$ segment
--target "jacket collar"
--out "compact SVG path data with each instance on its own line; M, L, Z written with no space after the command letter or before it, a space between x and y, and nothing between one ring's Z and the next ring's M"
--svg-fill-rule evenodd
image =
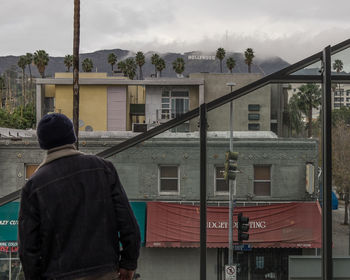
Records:
M69 144L57 147L56 147L47 151L47 153L43 161L39 166L37 169L41 168L44 165L55 160L60 158L65 157L84 154L84 153L81 152L76 150L75 146L72 144Z

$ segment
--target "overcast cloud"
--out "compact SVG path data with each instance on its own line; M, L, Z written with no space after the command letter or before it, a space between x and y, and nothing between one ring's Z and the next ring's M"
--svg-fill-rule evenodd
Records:
M321 50L328 44L334 44L350 38L350 0L327 1L323 0L238 0L150 0L146 1L134 0L81 0L81 36L80 49L82 53L105 49L121 48L136 51L141 50L145 52L152 50L161 52L214 51L221 46L229 51L242 52L248 47L252 47L258 56L279 56L291 63ZM44 49L52 56L63 56L72 52L73 30L73 0L15 0L7 1L1 0L0 19L0 55L20 55L40 49Z

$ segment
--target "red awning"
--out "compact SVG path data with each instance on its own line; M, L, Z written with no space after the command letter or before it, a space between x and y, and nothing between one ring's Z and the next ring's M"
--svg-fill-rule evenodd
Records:
M294 203L287 203L275 204L267 206L236 207L234 213L243 212L243 215L250 217L250 228L249 233L250 237L247 243L256 248L321 248L321 210L319 204L314 202L306 202ZM156 202L147 202L147 228L146 247L199 247L200 225L200 210L199 206L195 206ZM213 248L228 247L228 207L207 207L207 247ZM237 240L237 216L233 215L234 227L233 240Z

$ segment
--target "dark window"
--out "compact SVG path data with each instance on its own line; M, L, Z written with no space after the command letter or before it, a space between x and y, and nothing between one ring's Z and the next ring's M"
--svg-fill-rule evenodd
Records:
M229 188L228 184L224 178L224 167L222 166L218 167L215 167L215 192L220 193L227 193L229 192Z
M260 111L260 105L258 104L249 104L248 106L248 110L251 111Z
M160 183L159 187L159 191L162 193L169 193L173 194L179 192L179 181L178 170L178 166L160 166L159 169L159 183Z
M249 113L248 116L248 120L260 120L260 114L255 114Z
M260 130L260 124L258 123L251 123L253 124L248 124L248 130L251 130L256 131Z
M271 176L270 172L271 166L254 166L254 194L257 196L270 196L271 188Z

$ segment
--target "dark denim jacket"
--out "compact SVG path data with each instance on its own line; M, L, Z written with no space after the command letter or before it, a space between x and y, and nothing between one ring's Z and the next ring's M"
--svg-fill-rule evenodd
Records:
M39 168L22 189L21 204L19 218L19 253L25 275L26 280L41 279L72 279L87 275L115 270L119 267L131 270L136 269L140 243L140 231L126 195L113 164L96 156L85 155L76 151L71 153L66 151L57 152L64 157L57 156L52 158ZM119 249L119 241L122 245L122 250Z

